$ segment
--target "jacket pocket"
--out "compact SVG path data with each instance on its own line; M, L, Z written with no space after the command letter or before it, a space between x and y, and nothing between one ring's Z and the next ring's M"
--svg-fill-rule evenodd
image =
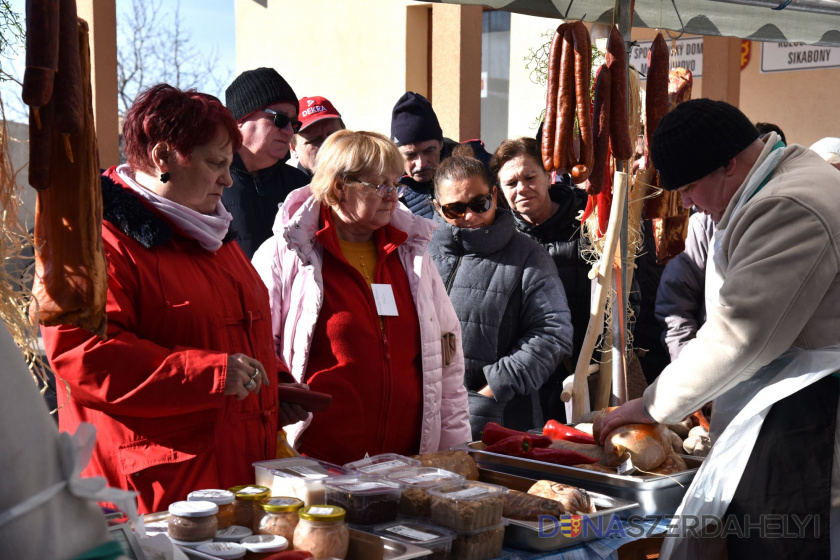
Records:
M123 475L130 478L135 477L146 470L159 465L183 463L204 455L209 455L215 448L213 424L209 423L205 425L169 433L153 438L143 438L120 445L118 449L119 464Z
M446 332L441 335L441 347L442 351L443 367L447 367L451 365L455 355L457 347L457 341L454 333L450 332Z
M473 440L475 441L481 439L481 433L488 422L494 422L502 424L503 414L507 403L498 403L494 398L484 396L476 392L468 391L469 419L471 427Z

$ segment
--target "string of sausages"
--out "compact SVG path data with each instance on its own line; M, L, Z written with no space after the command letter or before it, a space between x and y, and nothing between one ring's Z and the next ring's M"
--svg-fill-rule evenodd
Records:
M552 39L548 65L546 107L541 149L544 168L548 171L570 172L573 181L578 184L585 183L589 195L597 195L603 187L611 153L618 159L627 159L632 156L633 149L629 134L627 103L627 61L624 41L614 25L611 31L607 46L607 61L598 71L595 90L595 108L593 116L591 90L591 40L586 26L580 21L559 25ZM575 119L579 136L575 137ZM575 150L575 139L579 145Z

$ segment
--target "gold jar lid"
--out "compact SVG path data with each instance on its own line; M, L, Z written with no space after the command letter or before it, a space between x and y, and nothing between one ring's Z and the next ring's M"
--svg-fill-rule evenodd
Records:
M341 521L345 518L346 512L344 508L338 506L326 505L315 505L302 508L298 511L300 519L311 521L321 521L334 522Z
M253 485L244 485L240 486L237 486L227 489L234 494L237 500L256 501L268 498L271 496L271 489L265 486Z
M298 498L290 497L274 497L261 500L261 508L267 512L276 513L297 512L300 508L304 506L304 502Z

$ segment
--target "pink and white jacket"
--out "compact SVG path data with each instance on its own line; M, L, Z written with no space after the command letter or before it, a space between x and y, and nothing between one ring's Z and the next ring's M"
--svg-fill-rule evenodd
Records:
M397 250L408 278L420 323L423 378L423 412L420 454L448 449L471 439L466 389L463 383L464 366L460 324L438 272L427 253L427 246L437 225L432 221L416 216L400 205L394 211L389 224L407 233L408 238ZM272 236L255 253L252 262L269 290L275 350L288 366L293 376L301 382L305 373L314 330L323 300L323 280L321 275L323 250L315 235L319 228L320 203L312 197L309 186L291 192L277 214ZM447 332L455 335L455 353L448 366L444 366L442 338ZM285 428L294 444L309 424L309 420Z

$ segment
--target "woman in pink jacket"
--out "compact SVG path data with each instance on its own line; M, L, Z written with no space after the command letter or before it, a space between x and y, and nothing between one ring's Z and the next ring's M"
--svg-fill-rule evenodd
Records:
M435 223L415 216L399 205L397 180L403 168L399 150L385 137L375 133L344 130L332 134L319 150L317 171L310 185L291 193L277 215L273 237L263 244L252 261L269 290L275 348L296 379L335 397L329 409L294 427L290 432L296 447L304 454L341 464L384 452L410 454L445 450L470 439L460 325L441 280L426 251Z

